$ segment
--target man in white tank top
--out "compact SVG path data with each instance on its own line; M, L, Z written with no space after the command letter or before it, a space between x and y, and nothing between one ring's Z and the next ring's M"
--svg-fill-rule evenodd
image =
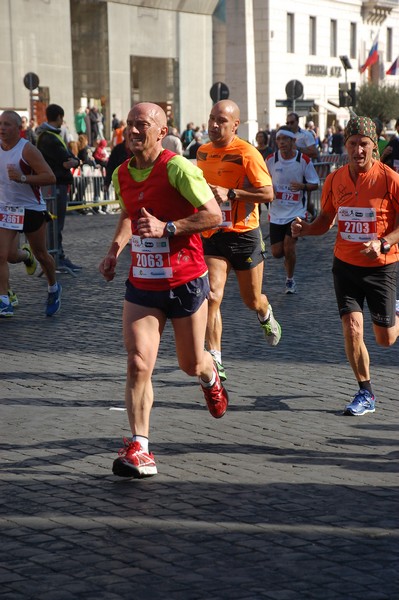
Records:
M46 225L49 218L39 185L53 185L57 179L39 151L28 141L20 137L21 119L17 112L5 110L0 116L0 317L12 317L13 308L8 295L9 263L25 262L28 272L34 273L35 256L39 262L48 283L48 295L46 307L46 315L51 316L60 310L61 285L56 281L55 263L46 246ZM18 233L24 233L30 244L19 251L17 241Z

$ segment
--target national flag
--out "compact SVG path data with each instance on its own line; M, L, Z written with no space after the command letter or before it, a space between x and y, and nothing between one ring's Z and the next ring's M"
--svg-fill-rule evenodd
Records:
M386 72L386 75L399 75L399 55Z
M366 61L360 68L360 73L362 73L369 67L377 62L379 57L378 54L378 33L370 50L369 54Z

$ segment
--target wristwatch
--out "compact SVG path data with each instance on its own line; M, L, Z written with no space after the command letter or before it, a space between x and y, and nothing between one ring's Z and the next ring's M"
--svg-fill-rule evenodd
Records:
M167 222L165 229L169 237L173 237L176 233L177 229L175 224L172 222Z
M380 251L383 254L388 254L391 248L391 244L388 242L383 238L379 238L380 244L381 244Z
M227 197L228 199L232 200L236 199L237 194L236 193L234 189L230 188L229 190L228 188Z
M22 183L26 183L27 179L26 175L22 174L20 178L20 182Z

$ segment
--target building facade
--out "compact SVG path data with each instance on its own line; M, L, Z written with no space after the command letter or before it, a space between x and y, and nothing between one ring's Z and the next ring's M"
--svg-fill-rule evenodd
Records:
M210 88L216 82L223 82L241 109L242 123L239 134L253 142L257 130L285 122L288 100L292 108L316 122L322 133L328 125L338 122L344 125L349 115L348 108L339 108L339 84L358 85L365 81L399 83L399 76L385 76L386 71L399 53L399 0L69 0L0 0L2 19L0 25L1 76L0 109L10 108L29 113L33 106L42 121L46 103L53 102L64 106L67 124L73 129L74 115L81 107L96 105L103 111L108 138L112 112L124 119L133 103L143 100L153 101L162 105L178 129L183 130L190 120L199 126L206 121L211 107ZM361 74L358 68L365 62L376 38L378 42L378 61ZM40 84L31 93L23 81L28 72L37 75Z
M223 0L214 15L213 49L214 53L214 79L224 81L228 84L232 97L240 104L243 124L241 134L253 141L256 127L266 128L285 123L287 107L275 105L290 100L290 104L300 115L306 115L319 125L322 134L327 126L338 122L344 125L349 116L348 108L339 107L339 85L353 83L357 87L367 81L399 84L399 77L384 75L399 53L399 20L399 0ZM359 68L366 60L376 38L378 39L378 61L361 74ZM296 100L287 97L286 87L289 91L296 87L303 92ZM292 81L299 82L299 86L293 86Z

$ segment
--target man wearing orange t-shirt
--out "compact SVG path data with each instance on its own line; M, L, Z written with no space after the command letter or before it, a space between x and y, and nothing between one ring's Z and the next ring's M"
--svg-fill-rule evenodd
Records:
M387 347L395 343L399 335L399 302L396 298L399 231L399 175L376 159L378 139L374 122L366 117L354 117L349 121L345 130L345 144L350 163L328 175L323 188L320 214L312 224L307 223L299 218L292 224L292 236L320 235L329 230L337 218L337 235L334 252L333 270L335 291L343 328L346 354L360 387L352 400L345 408L344 414L358 416L375 411L375 399L370 380L369 355L364 341L363 326L363 308L365 298L371 314L375 339L379 345Z
M197 165L201 169L221 208L224 221L217 230L202 233L205 257L208 268L211 292L209 297L206 341L208 350L212 354L221 379L225 380L226 376L221 357L222 322L220 308L228 275L232 268L235 272L244 304L251 310L255 311L268 343L273 346L277 345L281 336L281 327L274 317L273 312L266 295L262 293L263 259L264 246L259 223L259 204L271 202L274 196L271 178L263 158L255 147L239 138L236 134L240 121L240 112L238 106L230 100L223 100L213 105L208 122L208 134L211 142L201 145L197 153Z

